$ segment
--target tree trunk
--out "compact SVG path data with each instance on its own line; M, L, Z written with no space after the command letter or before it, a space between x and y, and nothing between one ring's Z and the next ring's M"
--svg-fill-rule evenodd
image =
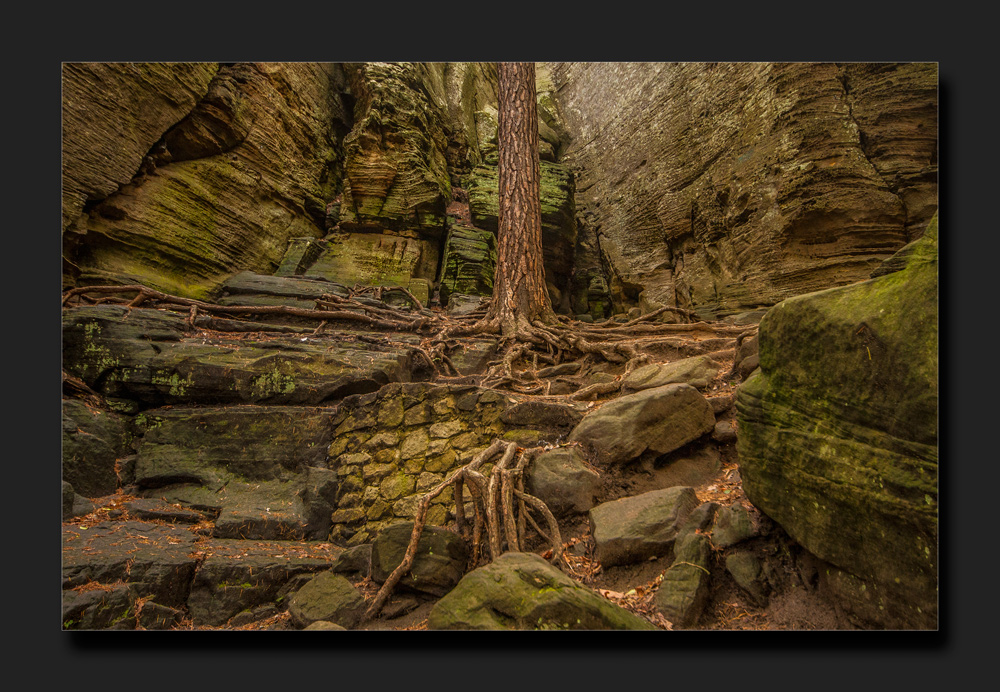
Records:
M546 288L542 258L540 195L540 168L538 150L538 128L534 63L498 63L499 107L499 206L498 259L492 301L486 317L487 322L498 323L502 334L507 337L526 331L535 320L553 324L556 320Z

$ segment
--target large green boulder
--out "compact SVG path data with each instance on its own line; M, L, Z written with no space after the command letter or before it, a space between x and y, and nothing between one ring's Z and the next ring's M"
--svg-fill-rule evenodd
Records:
M467 574L451 592L438 601L428 615L428 629L497 630L579 629L653 630L655 626L606 599L591 589L579 584L537 555L531 553L507 552L489 564Z
M896 628L935 628L937 621L937 491L938 340L937 283L937 222L935 217L917 248L909 248L905 268L853 285L787 299L770 310L761 321L759 331L760 370L740 388L737 399L741 472L746 496L810 552L859 580L863 587L841 593L848 608L855 600L852 593L865 592L877 625Z

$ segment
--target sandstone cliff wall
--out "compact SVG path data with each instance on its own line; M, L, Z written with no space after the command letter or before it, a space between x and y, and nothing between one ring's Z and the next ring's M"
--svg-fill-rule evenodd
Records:
M325 207L339 179L339 141L348 124L340 98L344 81L340 65L306 63L157 64L68 64L63 68L64 226L65 282L104 283L137 282L180 295L206 297L228 276L243 269L271 270L281 258L291 237L323 235Z
M558 213L544 220L547 279L554 301L564 312L606 314L675 304L716 317L776 303L787 297L865 279L876 265L918 235L936 209L937 73L935 64L783 64L541 63L537 71L541 159L554 187L542 196ZM289 248L326 237L337 257L323 257L344 276L312 273L343 282L389 282L429 292L442 280L448 229L458 223L479 223L495 205L497 95L495 66L487 63L197 64L66 64L63 74L64 181L63 198L64 283L140 282L181 295L207 297L238 271L273 273ZM463 218L460 206L470 201L472 218Z
M936 209L937 69L935 64L779 64L559 63L548 65L567 130L572 138L563 159L577 170L577 208L580 219L578 273L598 256L607 273L617 308L663 304L693 307L707 314L723 315L774 303L790 296L865 279L875 266L921 232Z

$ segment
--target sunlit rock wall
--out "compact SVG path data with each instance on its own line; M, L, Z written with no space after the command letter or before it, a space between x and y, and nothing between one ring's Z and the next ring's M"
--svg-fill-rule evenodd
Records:
M921 233L937 206L937 68L935 64L729 63L550 63L556 98L571 139L562 160L577 169L577 211L580 218L576 272L600 262L607 273L616 308L664 304L691 307L716 316L772 304L790 296L865 279L878 263Z

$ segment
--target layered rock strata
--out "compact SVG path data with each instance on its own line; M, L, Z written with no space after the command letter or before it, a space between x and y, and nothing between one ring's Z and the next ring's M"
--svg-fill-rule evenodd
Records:
M310 63L238 63L224 66L210 63L191 66L152 64L141 69L128 65L104 65L87 69L69 64L64 70L64 90L72 96L63 107L71 117L64 118L64 178L69 198L64 201L64 224L74 231L64 244L68 280L84 283L142 283L164 291L190 297L209 297L225 277L244 268L269 273L277 266L291 237L323 236L327 201L334 197L339 162L339 139L348 125L341 101L344 79L339 65ZM90 161L96 154L78 152L124 148L108 160ZM144 122L123 132L121 122Z
M577 272L599 259L610 275L611 293L618 312L631 305L695 307L707 315L724 315L775 302L794 295L857 281L923 229L936 208L937 70L935 64L729 63L558 63L550 66L563 118L572 138L561 160L577 169L577 206L582 219Z

